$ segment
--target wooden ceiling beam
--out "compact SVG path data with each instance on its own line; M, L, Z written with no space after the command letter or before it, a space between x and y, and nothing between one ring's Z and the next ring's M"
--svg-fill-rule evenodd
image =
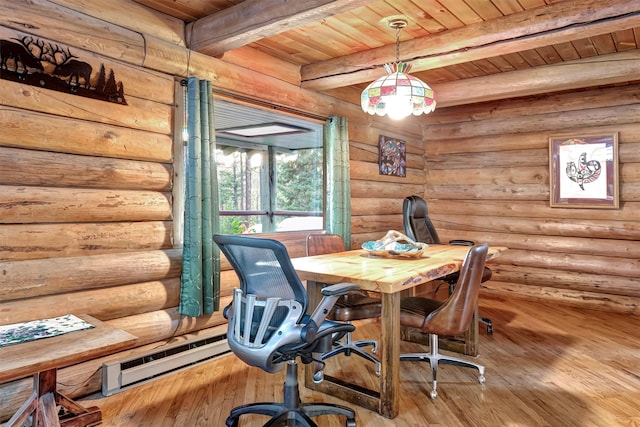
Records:
M280 0L245 0L245 1L200 19L186 26L186 37L189 48L195 51L212 56L217 56L234 49L264 38L338 14L368 4L368 0L298 0L294 1Z
M401 60L412 64L412 73L523 51L593 36L636 27L640 25L640 2L636 0L586 0L579 2L561 2L433 35L406 41L400 43ZM313 90L324 90L372 81L384 74L383 64L395 61L396 49L394 44L308 65L301 67L301 84L303 88Z
M439 107L445 107L490 101L501 99L534 95L559 91L628 82L631 76L640 76L640 50L635 49L627 51L598 56L527 69L442 83L434 85Z

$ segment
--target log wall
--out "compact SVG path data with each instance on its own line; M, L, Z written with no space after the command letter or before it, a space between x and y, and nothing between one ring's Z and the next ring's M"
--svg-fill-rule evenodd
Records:
M300 89L288 75L277 75L278 67L233 63L187 51L183 23L126 0L112 0L107 8L99 0L33 0L29 2L0 1L0 39L30 36L61 44L95 67L105 63L124 84L127 107L3 80L0 85L0 324L84 311L139 337L135 349L60 370L60 389L74 398L100 390L100 367L104 361L122 359L213 327L223 332L225 322L220 313L195 319L182 319L177 312L182 251L175 244L173 139L176 111L175 81L190 75L212 80L216 88L242 96L262 95L261 101L320 116L343 115L349 120L352 209L352 248L382 236L390 229L402 230L402 200L409 194L421 194L430 200L432 212L444 239L462 236L511 247L494 267L495 277L484 290L567 299L599 307L635 311L638 272L639 154L640 130L632 118L637 115L637 86L544 97L534 100L502 102L438 110L425 118L412 118L398 122L363 114L359 106L328 95ZM618 210L548 208L548 134L574 129L582 131L595 129L620 131L621 191L622 207ZM403 139L407 147L407 177L401 178L378 175L378 135ZM32 382L26 379L0 385L0 420L7 419L24 400ZM304 232L275 235L286 244L292 256L304 256ZM226 305L238 278L223 262L221 306Z
M638 314L640 259L640 127L638 122L640 87L637 83L622 86L449 108L437 111L424 128L427 174L425 195L430 203L431 214L443 239L464 238L509 247L509 251L492 262L493 279L485 285L485 291L497 294L516 294L562 301L589 307ZM551 208L549 201L549 136L570 134L578 136L587 132L610 133L619 132L619 152L620 209Z
M176 81L190 75L212 80L216 88L243 96L263 95L262 101L326 117L336 114L347 117L351 128L354 191L354 243L384 234L392 222L397 228L404 186L420 188L424 175L419 121L390 126L387 120L363 115L359 107L329 96L302 90L286 76L270 76L185 49L183 23L126 0L113 0L106 9L102 1L46 0L19 2L0 0L0 39L32 37L61 45L97 70L103 64L123 83L127 105L118 105L0 79L0 325L70 313L86 313L139 337L134 349L59 370L59 389L74 398L101 390L101 363L135 356L213 328L223 334L225 322L220 312L194 319L182 318L177 311L182 250L174 243L174 197L173 136L179 97L175 96ZM411 147L408 180L385 178L377 176L377 139L379 134L405 139ZM9 418L26 398L32 385L31 378L0 385L0 422ZM293 257L305 255L305 232L272 236L284 242ZM227 304L238 279L227 263L223 262L221 307ZM393 182L395 191L384 186Z

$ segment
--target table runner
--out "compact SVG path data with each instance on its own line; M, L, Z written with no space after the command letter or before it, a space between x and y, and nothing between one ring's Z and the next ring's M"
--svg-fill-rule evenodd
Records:
M67 314L59 317L31 321L0 326L0 347L41 339L60 335L75 331L93 328L94 326L87 322L71 314Z

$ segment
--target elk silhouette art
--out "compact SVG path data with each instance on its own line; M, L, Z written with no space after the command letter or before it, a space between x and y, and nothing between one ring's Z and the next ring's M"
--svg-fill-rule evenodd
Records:
M8 63L9 59L13 59L13 71L17 74L19 66L24 70L23 75L27 73L29 68L43 71L44 69L38 57L35 57L28 48L30 41L25 38L19 44L8 40L0 40L0 49L1 67L8 70Z
M69 47L63 47L57 44L30 36L23 36L10 39L0 39L0 79L21 83L45 89L74 94L75 95L124 105L128 105L124 95L124 84L120 81L116 81L113 69L107 71L103 63L93 77L93 67L88 63L77 59L78 57L72 54Z
M91 64L71 58L78 58L71 54L68 48L66 50L56 45L52 46L45 60L56 66L52 73L53 75L65 77L69 77L68 84L73 88L75 79L75 87L80 86L80 79L84 80L84 87L88 89L90 86L91 75L93 70Z

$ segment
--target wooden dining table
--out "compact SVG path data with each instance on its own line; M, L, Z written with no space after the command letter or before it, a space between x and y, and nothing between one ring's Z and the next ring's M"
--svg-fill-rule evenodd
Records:
M410 294L415 287L460 270L462 262L470 248L466 246L452 245L430 245L420 257L373 256L365 249L298 258L291 260L301 280L306 280L310 301L310 307L314 307L321 297L321 288L327 285L345 282L358 284L362 290L380 293L382 306L379 358L381 363L379 379L379 390L371 390L346 380L326 375L324 381L318 384L312 382L313 368L308 364L305 375L305 384L309 388L323 392L374 411L388 418L393 418L398 415L400 385L399 374L401 333L400 316L400 301L402 296ZM508 248L502 247L490 247L487 260L494 258Z

